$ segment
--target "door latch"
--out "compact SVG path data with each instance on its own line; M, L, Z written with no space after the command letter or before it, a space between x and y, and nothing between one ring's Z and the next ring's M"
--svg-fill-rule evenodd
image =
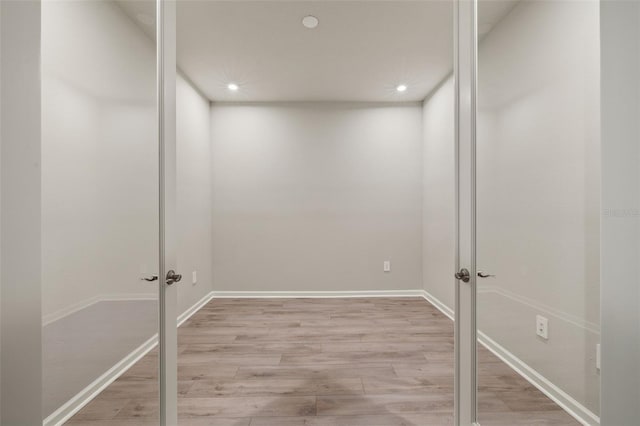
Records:
M170 270L167 272L166 279L166 283L167 285L171 285L182 280L182 275L181 274L177 274L174 270Z
M454 275L457 280L460 280L466 283L470 281L470 275L469 271L465 268L463 268L459 270L461 271L455 273L455 275Z

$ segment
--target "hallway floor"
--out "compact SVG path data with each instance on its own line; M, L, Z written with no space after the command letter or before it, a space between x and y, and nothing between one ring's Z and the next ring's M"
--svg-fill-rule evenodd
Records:
M179 421L181 426L352 426L451 425L453 421L453 322L422 298L346 298L342 299L213 299L179 329ZM575 425L579 424L554 403L489 352L481 348L479 355L481 425ZM72 418L67 425L157 425L158 412L157 391L157 352L153 351L142 359Z

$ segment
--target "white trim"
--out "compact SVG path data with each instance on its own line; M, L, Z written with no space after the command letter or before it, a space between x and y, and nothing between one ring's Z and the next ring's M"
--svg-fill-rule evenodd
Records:
M100 295L100 301L121 301L144 300L158 300L157 293L116 293L112 294Z
M49 324L72 314L88 307L100 301L100 295L98 295L93 297L83 300L56 311L49 314L43 315L42 320L42 325L45 326Z
M600 335L600 328L598 324L582 319L577 316L557 309L534 300L517 294L497 286L482 286L478 288L478 294L494 293L522 304L528 306L533 309L555 317L563 321L598 335Z
M455 321L455 316L454 311L443 303L438 299L425 290L424 289L422 295L424 299L425 299L435 307L442 313L446 316L453 321Z
M107 387L157 345L157 334L156 334L108 370L50 415L43 421L43 426L54 426L62 425Z
M210 301L214 298L214 292L212 291L207 294L193 305L180 315L178 316L177 321L177 327L179 327L186 321L194 314Z
M593 425L600 425L600 418L569 395L531 367L480 331L478 331L478 340L482 345L548 397L565 410L569 414L582 424L586 426Z
M153 293L117 293L113 294L109 294L97 295L48 314L42 316L42 325L45 326L50 324L56 321L80 311L100 302L107 301L145 300L157 300L157 295Z
M377 290L355 291L213 291L213 297L218 298L345 298L392 297L422 297L424 291L420 289L413 289L411 290Z
M422 297L450 319L454 319L454 312L437 298L425 290L401 290L397 291L349 291L327 292L237 292L227 291L217 292L213 291L207 294L178 317L177 322L178 327L214 298L329 298L352 297ZM479 331L479 342L490 351L543 393L559 405L573 417L584 425L599 424L599 417L593 413L532 368L483 333ZM157 345L157 335L154 336L119 362L44 420L43 426L58 426L64 423L134 364ZM147 300L143 298L116 298L112 296L103 300Z
M478 330L478 340L483 346L553 401L561 407L569 414L583 425L599 425L600 421L599 417L531 367L482 332ZM454 316L453 311L438 299L425 290L423 293L423 297L446 316L453 320Z
M43 422L43 426L61 426L86 405L101 392L149 352L157 346L158 340L157 333L129 354L90 384L50 415ZM177 318L177 328L181 325L213 298L213 292L210 292L189 308ZM129 298L112 298L104 300L148 300L144 298L133 299Z

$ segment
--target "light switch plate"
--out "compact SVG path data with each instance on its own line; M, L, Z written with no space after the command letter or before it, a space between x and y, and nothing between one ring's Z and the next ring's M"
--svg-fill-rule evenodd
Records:
M387 260L383 262L383 271L386 272L390 272L391 270L391 262Z

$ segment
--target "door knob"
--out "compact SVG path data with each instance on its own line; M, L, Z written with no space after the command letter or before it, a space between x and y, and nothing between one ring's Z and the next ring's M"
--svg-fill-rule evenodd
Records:
M465 268L463 268L459 270L461 271L455 273L455 278L462 281L466 283L470 281L470 275L469 271Z
M174 270L169 270L167 273L166 277L166 281L167 285L171 285L174 283L178 282L182 279L182 275L181 274L177 274Z
M494 274L490 274L480 271L478 271L477 274L477 276L482 278L495 277L495 275Z

